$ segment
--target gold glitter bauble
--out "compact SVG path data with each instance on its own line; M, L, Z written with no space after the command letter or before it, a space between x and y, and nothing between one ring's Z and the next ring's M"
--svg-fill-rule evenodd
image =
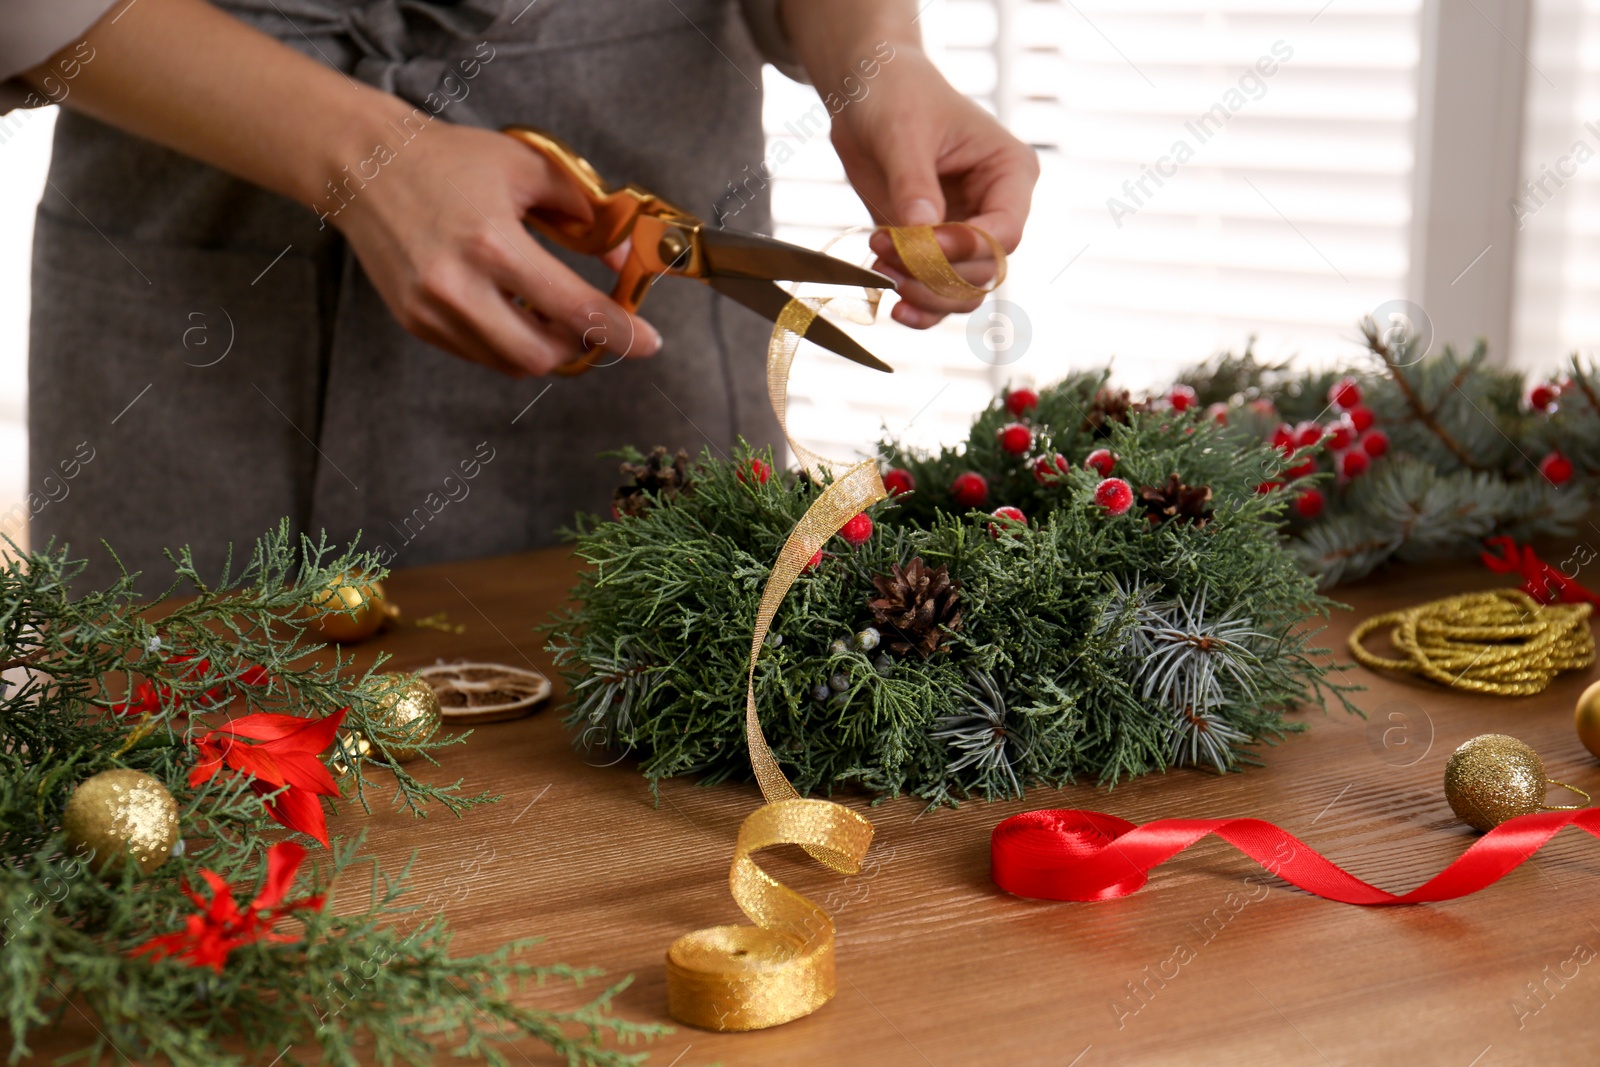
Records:
M421 679L414 679L383 697L373 717L375 723L388 728L382 737L391 756L401 762L415 758L420 754L422 745L432 738L442 722L440 703L432 688ZM401 676L391 675L386 680L392 684L398 684L403 680Z
M1576 731L1581 743L1592 754L1600 758L1600 682L1596 682L1588 687L1579 698L1576 705L1575 718Z
M179 839L178 805L161 782L149 774L129 769L113 769L96 774L78 785L63 810L62 827L69 846L81 851L93 850L89 865L97 874L114 875L121 870L125 857L133 860L143 874L149 874L167 861Z
M304 612L311 622L311 630L325 640L343 643L359 642L376 634L395 612L387 602L380 582L372 581L356 585L331 585L321 592Z
M1450 758L1445 771L1445 793L1451 808L1461 819L1477 829L1486 831L1512 818L1546 809L1545 796L1549 784L1542 761L1533 749L1520 740L1501 734L1484 734L1462 744Z
M329 765L337 774L344 775L350 773L353 764L369 758L372 750L371 742L359 731L340 732L336 741L334 757Z

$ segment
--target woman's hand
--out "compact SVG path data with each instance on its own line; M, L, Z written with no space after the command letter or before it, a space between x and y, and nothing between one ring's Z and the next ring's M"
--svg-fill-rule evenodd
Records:
M831 137L849 179L879 224L912 225L962 220L992 235L1009 254L1020 242L1039 168L1035 153L945 80L921 49L915 26L916 7L901 0L789 0L783 11L788 28L819 92L849 101L834 114ZM880 258L874 267L896 279L901 299L892 312L897 321L916 328L929 328L950 313L972 311L980 301L956 301L937 296L908 276L888 234L876 234L871 245ZM964 229L950 228L938 232L939 243L959 273L977 285L992 281L994 265L988 244Z
M588 348L603 345L615 353L641 357L659 349L659 335L549 255L522 227L521 218L536 205L585 218L588 209L533 150L500 133L456 127L302 55L201 0L142 0L103 17L86 35L97 57L82 67L64 104L308 205L345 234L387 305L408 331L456 355L516 376L546 373ZM39 85L64 51L23 76ZM620 251L607 260L619 266Z
M535 206L586 220L591 215L586 202L539 154L504 134L432 121L327 221L342 230L391 312L407 331L445 350L513 376L544 374L599 345L618 356L647 356L658 350L662 339L645 320L629 314L555 258L527 233L520 221ZM606 257L613 269L620 267L622 248Z

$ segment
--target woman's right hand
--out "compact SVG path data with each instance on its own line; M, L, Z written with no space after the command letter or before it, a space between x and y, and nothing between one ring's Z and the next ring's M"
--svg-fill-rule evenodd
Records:
M542 156L504 134L431 120L408 142L396 145L388 162L362 166L362 175L378 170L371 180L351 179L342 199L330 192L318 208L343 233L391 312L406 330L436 347L515 377L545 374L601 345L615 356L648 356L660 349L661 337L644 319L631 315L549 253L523 227L521 220L535 206L586 220L591 215L586 201ZM623 248L605 258L614 269L620 265Z
M95 61L81 63L65 105L311 206L344 233L390 310L408 331L458 356L516 376L547 373L600 344L616 354L648 356L661 346L658 333L560 263L528 234L520 220L536 205L587 218L587 205L535 152L501 133L455 126L306 57L201 0L143 0L106 13L85 35ZM55 63L72 58L72 44L22 76L45 89ZM380 144L393 156L377 164ZM620 266L620 249L606 259Z

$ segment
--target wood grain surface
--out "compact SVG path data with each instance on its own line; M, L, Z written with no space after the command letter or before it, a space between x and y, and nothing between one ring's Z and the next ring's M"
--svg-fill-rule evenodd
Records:
M1456 1067L1595 1062L1600 994L1600 842L1571 829L1499 884L1471 898L1439 905L1373 910L1322 901L1276 880L1213 837L1155 871L1146 889L1119 901L1079 904L1027 901L1003 894L988 880L988 834L1000 819L1031 807L1086 807L1129 818L1255 816L1275 822L1364 879L1396 892L1419 885L1462 852L1477 835L1454 819L1442 795L1442 768L1454 747L1481 732L1509 732L1537 748L1551 776L1600 794L1600 765L1579 744L1572 726L1574 700L1599 671L1566 674L1538 698L1475 696L1346 666L1368 719L1303 711L1311 729L1261 753L1264 766L1222 777L1194 769L1154 775L1106 790L1092 786L1030 792L1026 800L926 812L919 801L837 797L871 817L878 832L863 875L843 880L789 849L763 852L762 863L780 880L829 905L839 927L837 998L810 1017L764 1032L720 1035L681 1027L650 1047L653 1065L948 1067L957 1065L1248 1064L1441 1064ZM617 1005L628 1018L666 1022L663 953L680 933L741 919L727 891L727 869L738 824L761 800L754 786L664 782L658 805L631 760L575 751L561 719L559 678L555 703L527 720L481 726L428 773L503 795L503 802L462 817L341 814L334 832L367 829L380 855L397 866L415 849L415 900L451 919L459 952L489 950L514 937L543 936L538 956L636 977ZM381 648L400 669L467 657L553 671L535 626L563 600L575 571L561 551L400 571L387 586L409 619L445 611L465 634L404 627L357 649L363 663ZM1338 591L1354 610L1335 614L1325 637L1337 649L1358 617L1506 581L1466 563L1395 571ZM41 1050L68 1051L85 1022L72 1018ZM543 1047L528 1042L512 1062L552 1063Z

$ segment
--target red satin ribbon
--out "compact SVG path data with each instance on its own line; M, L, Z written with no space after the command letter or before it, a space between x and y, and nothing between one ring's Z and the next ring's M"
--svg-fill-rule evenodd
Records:
M1140 826L1107 814L1067 809L1029 811L1007 819L994 828L991 845L993 881L1005 891L1024 897L1078 901L1108 900L1134 893L1146 883L1149 871L1213 832L1286 881L1310 893L1339 902L1367 906L1427 903L1459 898L1489 886L1521 864L1563 828L1572 824L1600 839L1600 807L1572 811L1541 812L1514 818L1483 835L1460 857L1424 885L1398 896L1373 886L1341 869L1292 835L1270 823L1255 819L1166 819Z
M1523 578L1522 590L1543 603L1576 603L1585 602L1600 605L1600 597L1557 568L1541 560L1530 546L1520 546L1509 535L1486 540L1487 549L1497 549L1504 555L1499 557L1489 550L1482 551L1480 557L1485 566L1498 573L1517 573Z

